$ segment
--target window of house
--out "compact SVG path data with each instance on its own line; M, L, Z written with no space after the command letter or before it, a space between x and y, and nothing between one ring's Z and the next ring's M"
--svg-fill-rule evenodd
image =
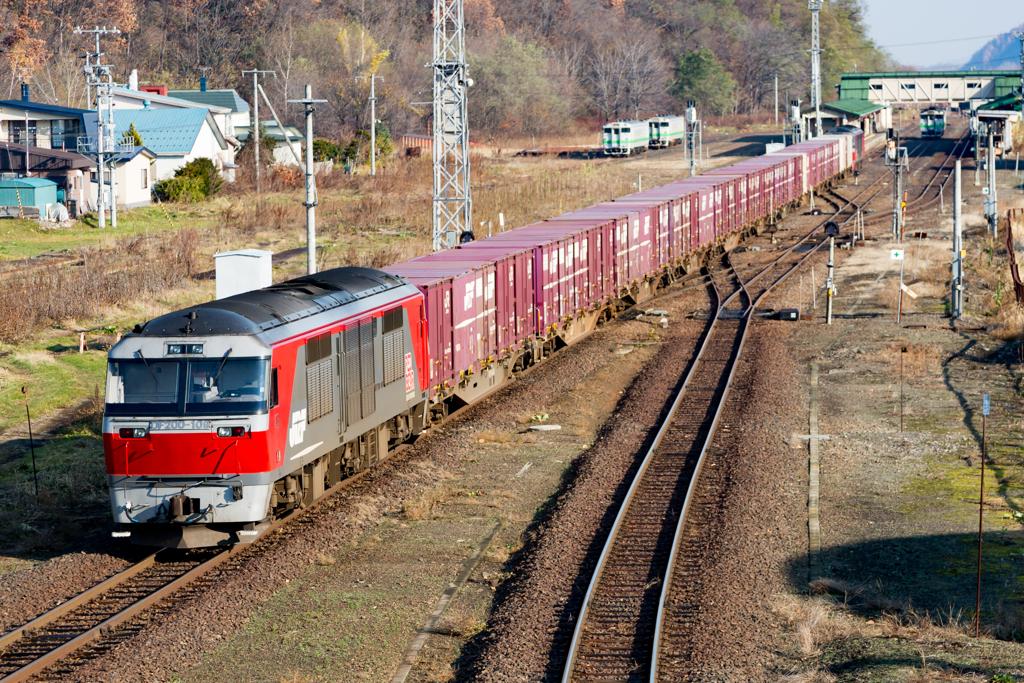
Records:
M141 171L141 182L142 180L141 189L148 189L148 169L144 167Z

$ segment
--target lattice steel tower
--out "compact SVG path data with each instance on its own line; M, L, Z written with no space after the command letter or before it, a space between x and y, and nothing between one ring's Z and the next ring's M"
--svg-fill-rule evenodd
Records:
M821 111L821 91L820 46L819 13L823 4L822 0L809 0L808 7L812 14L811 33L812 82L811 87L811 95L812 105L815 110L815 136L820 136L822 132Z
M465 32L462 0L434 0L433 64L428 65L434 68L433 99L433 251L454 247L464 232L471 230L472 218L466 90L473 82L466 77Z

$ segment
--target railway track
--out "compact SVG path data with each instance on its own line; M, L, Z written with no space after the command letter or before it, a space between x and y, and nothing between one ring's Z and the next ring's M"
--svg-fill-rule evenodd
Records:
M689 515L694 508L714 506L715 500L700 500L698 485L706 455L711 447L754 312L768 294L811 258L825 242L817 238L824 224L852 208L886 176L882 174L850 200L837 195L833 214L767 263L747 263L745 279L732 265L726 274L710 273L700 283L713 289L716 305L700 349L626 495L594 569L574 629L562 677L563 683L593 683L615 681L685 681L686 638L695 621L696 598L687 590L693 586L692 576L701 571L699 548L708 544L706 526ZM919 196L924 197L961 144L959 140ZM860 204L866 204L881 192L881 187ZM841 226L853 220L855 212L851 210ZM810 242L810 249L797 249Z
M196 594L234 564L250 561L294 533L302 524L316 522L317 512L325 512L322 505L336 493L358 482L364 476L362 472L338 484L307 508L275 520L252 544L236 545L226 549L205 549L189 551L160 550L101 583L0 637L0 683L18 683L42 674L59 678L84 663L99 657L123 640L143 630L149 621L145 617L153 610L165 611Z
M627 681L650 660L660 582L669 565L672 548L672 527L665 522L681 518L687 502L685 492L699 474L702 458L713 435L749 325L749 304L741 278L732 272L730 292L712 280L716 306L699 351L624 500L594 571L570 646L563 681Z

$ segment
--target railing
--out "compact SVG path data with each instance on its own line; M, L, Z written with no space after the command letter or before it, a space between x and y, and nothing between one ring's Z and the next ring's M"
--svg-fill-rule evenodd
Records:
M78 142L80 135L76 133L72 133L57 135L49 135L30 133L26 136L25 132L14 131L7 134L6 138L6 142L12 145L24 146L26 142L26 137L29 145L39 147L74 152L78 152Z

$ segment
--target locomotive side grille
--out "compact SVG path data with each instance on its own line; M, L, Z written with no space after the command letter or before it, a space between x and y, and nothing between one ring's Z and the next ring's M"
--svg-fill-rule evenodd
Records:
M402 331L398 331L385 334L383 339L384 355L384 384L389 385L403 377L404 373L404 342Z
M361 399L359 369L359 360L358 345L355 350L349 351L346 355L346 369L347 373L346 382L347 408L348 417L349 424L361 419ZM345 335L350 338L356 335L349 333Z
M333 398L332 365L329 357L307 367L307 406L308 422L312 422L334 411Z

